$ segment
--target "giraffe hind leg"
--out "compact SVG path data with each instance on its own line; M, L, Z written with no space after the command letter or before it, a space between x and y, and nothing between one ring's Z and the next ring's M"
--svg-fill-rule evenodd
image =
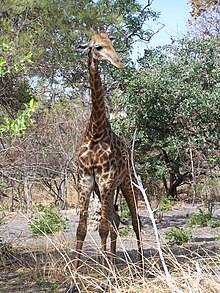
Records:
M111 252L110 256L110 260L113 265L115 263L116 253L116 246L117 242L118 230L120 222L120 219L116 209L115 210L115 206L114 209L114 213L112 218L112 222L110 228L110 235L111 241L110 252Z
M139 259L143 265L143 250L141 238L141 225L140 218L138 214L137 207L137 198L135 193L135 189L133 189L131 183L130 176L128 175L121 185L121 190L124 197L128 205L131 215L132 219L132 223L134 231L136 235L138 248L138 253Z

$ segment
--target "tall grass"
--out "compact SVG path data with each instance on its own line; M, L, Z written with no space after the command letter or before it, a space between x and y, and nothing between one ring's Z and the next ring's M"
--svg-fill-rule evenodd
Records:
M51 236L44 234L50 244L36 252L30 251L26 251L22 253L13 253L13 259L9 266L1 267L1 272L6 268L17 275L16 283L9 280L4 284L8 289L4 290L0 281L0 292L11 292L15 285L22 292L26 292L27 288L33 292L66 292L72 282L78 287L78 292L113 292L117 293L134 292L144 292L154 293L160 292L203 293L220 292L220 272L219 268L220 260L220 255L211 250L195 247L188 248L168 247L163 246L162 248L164 259L172 281L172 288L162 265L161 259L157 249L152 247L144 250L144 269L136 260L136 252L127 251L124 243L124 238L118 237L118 253L115 266L111 265L107 260L107 267L103 270L100 260L102 254L99 248L100 244L88 232L88 236L90 245L89 250L86 244L82 253L82 262L76 272L72 265L74 257L74 249L70 248L66 242L55 243L51 240ZM126 240L132 242L136 240L131 237Z
M134 262L134 256L132 255L122 247L122 253L117 258L115 267L108 262L107 267L103 270L100 260L102 254L97 245L93 238L96 251L92 253L84 250L82 254L82 261L80 266L75 272L72 266L72 262L74 255L74 251L65 247L65 244L57 246L54 245L55 250L46 250L35 253L25 253L17 257L17 261L12 264L12 269L18 271L22 280L29 284L30 289L34 286L40 289L45 289L45 292L65 292L72 282L78 286L78 292L114 292L118 293L133 292L150 292L177 292L186 293L191 292L200 293L209 292L220 292L220 280L219 267L220 259L219 254L203 250L201 254L196 251L189 250L185 248L174 254L168 247L164 253L164 258L168 268L172 281L172 290L163 269L159 255L156 250L150 249L144 253L147 255L144 259L145 265L144 270L139 264Z

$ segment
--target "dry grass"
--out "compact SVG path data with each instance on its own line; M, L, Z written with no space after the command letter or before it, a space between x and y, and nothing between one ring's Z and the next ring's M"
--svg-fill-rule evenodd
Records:
M54 245L54 250L43 250L36 252L26 252L12 255L9 262L2 267L2 272L14 272L16 277L13 281L18 291L13 291L10 286L10 279L7 283L7 291L2 291L0 281L0 292L26 292L25 287L34 292L64 292L75 278L77 279L77 285L80 292L116 292L121 293L158 292L179 292L183 293L187 292L203 293L220 292L220 273L219 269L220 259L219 254L204 250L202 255L197 252L186 249L184 254L179 254L175 256L168 248L164 256L171 278L168 282L163 270L159 256L155 251L149 256L145 258L145 269L141 268L138 263L132 261L128 252L124 250L120 257L118 257L115 266L110 265L103 271L100 259L101 254L83 253L81 265L75 273L72 267L72 263L74 252L59 245L59 247ZM170 286L170 281L172 284L172 289Z
M107 269L103 270L101 263L101 253L94 238L89 252L87 246L83 251L81 265L75 273L71 264L74 257L74 250L66 247L73 247L67 243L55 243L46 235L48 241L47 245L37 251L30 250L22 253L10 250L10 255L2 251L4 255L4 263L0 264L0 292L65 292L72 282L76 282L79 292L85 293L90 292L140 293L175 292L186 293L191 292L200 293L209 293L220 292L220 257L218 253L198 245L199 249L188 246L190 248L171 248L163 246L163 256L171 278L168 280L161 262L158 252L155 248L145 250L145 265L144 269L137 263L135 263L136 256L132 251L127 251L123 245L123 239L118 236L118 243L123 248L119 252L114 268L109 262ZM9 247L6 242L3 247Z
M81 285L80 287L82 292L151 292L215 292L220 292L220 277L218 273L219 258L217 254L212 258L208 255L205 257L199 257L194 260L190 258L182 256L182 261L180 262L171 254L167 254L165 257L167 263L169 263L169 271L171 275L172 289L161 267L159 258L155 256L144 260L146 269L142 270L138 264L136 264L126 261L122 265L115 268L108 268L106 272L103 273L100 266L96 262L96 270L92 265L84 264L82 268L79 271L85 270L83 275L82 273L78 275L78 280Z

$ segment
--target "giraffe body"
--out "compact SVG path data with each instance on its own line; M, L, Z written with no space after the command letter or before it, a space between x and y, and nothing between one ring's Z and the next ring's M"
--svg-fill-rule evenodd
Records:
M119 60L115 51L105 31L99 33L95 33L89 44L89 66L92 106L91 115L84 139L79 151L78 172L78 179L77 183L79 195L80 211L80 215L79 224L77 230L77 242L76 249L75 268L78 267L80 255L87 230L87 219L90 196L94 190L97 194L101 203L101 216L99 226L99 233L101 240L101 246L103 253L106 253L106 243L109 232L111 239L111 253L110 258L113 262L116 252L117 230L120 222L114 206L114 199L115 191L119 186L131 212L133 227L137 237L139 253L142 255L139 218L137 212L137 200L133 190L131 181L130 158L128 149L124 141L120 138L112 131L110 123L106 116L102 85L98 70L98 60L109 60L116 68L122 68L123 66ZM103 256L103 265L106 265L105 258Z

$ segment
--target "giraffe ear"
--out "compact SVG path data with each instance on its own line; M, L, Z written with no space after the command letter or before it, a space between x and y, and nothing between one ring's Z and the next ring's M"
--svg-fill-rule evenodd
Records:
M108 34L107 34L106 30L102 29L100 32L100 36L102 36L104 38L108 38Z
M105 29L101 29L100 34L107 34L107 33Z
M85 52L87 50L91 47L90 42L82 44L81 44L76 47L76 51L83 52Z

